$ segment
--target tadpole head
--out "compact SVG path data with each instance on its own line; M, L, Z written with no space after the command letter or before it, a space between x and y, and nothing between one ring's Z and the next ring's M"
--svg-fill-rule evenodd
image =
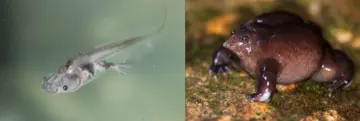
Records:
M57 73L52 72L47 75L43 77L43 81L41 82L43 82L41 88L44 91L50 93L56 93L58 91L55 87L54 85L59 82L59 81L61 74L57 74Z
M54 73L50 73L46 76L43 77L43 82L41 88L44 91L48 93L63 93L72 92L76 91L81 84L82 84L80 78L79 74L81 74L81 70L76 70L78 69L71 71L66 71Z

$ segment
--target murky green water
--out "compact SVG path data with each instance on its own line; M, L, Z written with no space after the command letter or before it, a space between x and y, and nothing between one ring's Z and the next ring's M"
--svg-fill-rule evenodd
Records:
M172 0L170 1L162 0L35 0L31 1L9 0L5 2L5 14L2 23L1 47L0 98L0 121L183 121L185 117L185 108L184 104L185 92L184 74L185 42L184 16L185 1ZM167 4L168 8L168 18L165 29L160 33L136 45L129 48L110 59L111 62L120 62L127 58L135 61L130 75L122 76L112 71L105 72L97 79L83 87L78 92L56 95L46 93L40 90L42 77L48 73L54 71L70 57L80 52L85 52L93 47L107 42L126 39L130 37L147 34L156 30L164 21L164 8Z

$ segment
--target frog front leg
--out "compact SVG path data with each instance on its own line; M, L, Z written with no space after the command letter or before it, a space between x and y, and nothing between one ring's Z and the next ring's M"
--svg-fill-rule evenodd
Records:
M213 57L212 62L213 60L211 67L210 65L209 74L213 74L214 77L216 80L217 76L216 78L217 73L223 73L223 75L225 75L230 71L230 67L234 66L235 68L236 63L234 59L232 58L236 57L227 49L223 47L220 47L216 52Z
M262 102L270 102L271 98L273 93L277 92L276 87L277 79L277 75L279 71L280 67L280 64L274 59L265 59L259 64L258 69L259 70L258 75L257 81L258 81L257 89L256 93L248 95L246 98L246 102L251 102L255 101Z

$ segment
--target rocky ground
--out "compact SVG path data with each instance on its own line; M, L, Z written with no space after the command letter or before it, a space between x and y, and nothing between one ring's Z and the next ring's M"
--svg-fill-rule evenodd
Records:
M277 86L280 92L273 97L273 101L269 104L261 103L244 103L244 97L248 94L255 92L255 80L249 78L243 72L232 74L226 77L221 77L217 80L212 79L207 73L208 63L204 62L200 62L195 64L188 64L186 71L186 95L187 117L187 121L199 121L203 120L210 121L223 121L246 120L264 120L268 121L279 120L329 120L327 121L351 120L360 119L360 108L360 104L359 100L360 90L354 86L346 90L337 93L330 98L327 92L325 85L316 84L310 81L298 85L282 86Z

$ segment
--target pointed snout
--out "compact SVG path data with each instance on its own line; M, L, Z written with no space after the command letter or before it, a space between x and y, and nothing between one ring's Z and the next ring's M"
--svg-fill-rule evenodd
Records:
M233 43L235 43L239 40L238 39L235 35L230 36L225 42L224 42L222 46L225 48L230 49L231 49L235 48L235 44Z

